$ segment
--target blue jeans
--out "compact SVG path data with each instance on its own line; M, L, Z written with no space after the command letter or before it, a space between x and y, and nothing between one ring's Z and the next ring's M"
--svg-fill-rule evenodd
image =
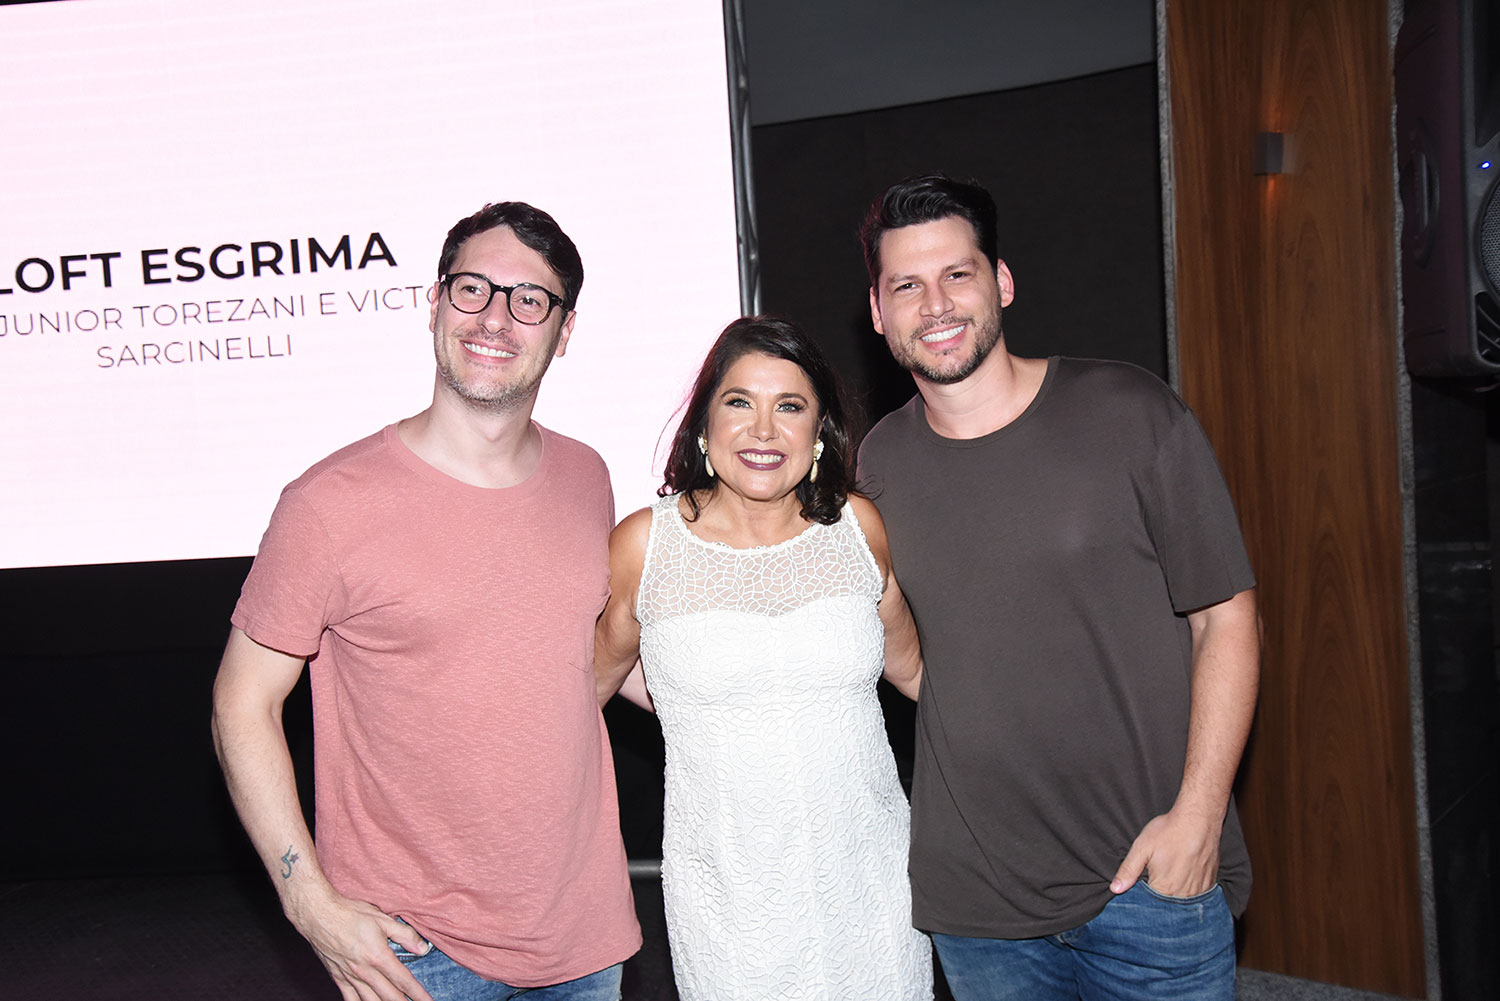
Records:
M599 972L564 983L534 988L516 987L485 978L460 965L434 945L427 954L419 956L410 952L396 943L390 942L391 949L435 1001L504 1001L524 997L530 1001L620 1001L622 964L617 964Z
M957 1001L1138 1001L1169 999L1200 1001L1233 1001L1235 989L1235 956L1232 918L1219 886L1191 898L1171 898L1151 890L1143 879L1111 901L1097 917L1076 928L1037 939L1006 940L933 934L945 978Z

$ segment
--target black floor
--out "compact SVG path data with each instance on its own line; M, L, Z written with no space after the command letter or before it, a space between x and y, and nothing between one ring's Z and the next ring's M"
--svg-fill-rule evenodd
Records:
M338 1001L339 994L313 953L283 917L273 889L257 873L41 881L0 884L0 945L6 960L0 963L0 1000L16 1001ZM625 1001L676 1001L658 878L638 878L632 882L645 943L639 953L625 964L622 993ZM938 1001L952 1001L941 989Z
M220 875L61 880L0 884L0 945L7 957L0 965L0 999L7 1001L303 1001L338 1001L339 994L312 952L284 919L273 890L257 875ZM631 1001L675 1001L658 880L641 878L634 887L646 945L625 967L623 995Z

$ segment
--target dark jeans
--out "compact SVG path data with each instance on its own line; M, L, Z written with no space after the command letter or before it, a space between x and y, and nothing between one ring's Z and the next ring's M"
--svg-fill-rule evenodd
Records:
M1112 900L1096 918L1078 927L1042 938L1007 940L933 934L945 977L956 1001L1157 1001L1175 999L1198 1001L1234 1001L1235 961L1232 919L1220 887L1190 898L1175 898L1156 893L1142 880Z
M517 987L485 978L460 965L435 946L426 955L417 956L392 941L391 947L401 961L436 1001L507 1001L514 998L525 998L529 1001L620 1001L622 965L618 964L593 974L560 984L533 988Z

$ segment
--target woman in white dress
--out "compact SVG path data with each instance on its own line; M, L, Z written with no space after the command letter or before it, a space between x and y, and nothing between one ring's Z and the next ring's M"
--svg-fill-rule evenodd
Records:
M770 318L746 317L726 327L702 367L670 451L661 501L624 519L611 537L611 597L597 629L596 654L601 701L625 685L625 694L658 713L666 745L663 890L677 988L683 1001L787 999L925 1001L932 997L931 945L911 924L907 860L909 813L884 728L875 685L881 674L914 699L922 672L916 629L891 569L884 527L873 503L853 493L853 444L835 375L817 346L793 324Z

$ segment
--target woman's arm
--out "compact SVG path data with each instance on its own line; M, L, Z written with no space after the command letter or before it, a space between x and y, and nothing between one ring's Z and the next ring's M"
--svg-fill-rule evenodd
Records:
M885 663L883 677L907 697L914 700L918 697L923 665L917 630L911 613L892 568L887 537L883 521L873 503L863 497L851 496L850 500L869 546L884 579L884 589L877 609L885 631Z
M636 598L643 568L651 521L650 508L636 511L615 527L610 538L610 597L596 624L595 645L595 672L597 697L601 706L618 692L649 711L652 707L639 668L640 625L635 616Z

